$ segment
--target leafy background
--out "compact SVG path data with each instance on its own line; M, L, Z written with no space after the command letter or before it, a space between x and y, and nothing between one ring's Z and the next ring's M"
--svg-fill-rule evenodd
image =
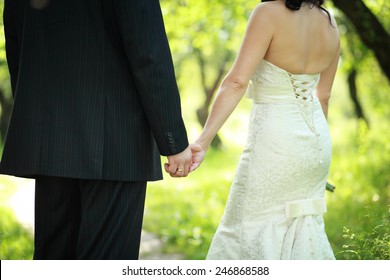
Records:
M326 194L328 211L325 215L326 230L337 259L390 260L390 224L389 215L390 193L390 88L388 80L379 67L372 51L362 43L346 18L328 1L327 7L337 17L342 37L342 56L332 95L329 113L329 123L333 144L333 156L329 181L337 187L335 192ZM145 214L144 229L158 235L164 242L164 252L182 253L186 259L204 259L213 236L222 214L239 157L245 143L249 110L251 105L249 100L244 99L219 133L220 142L211 150L202 166L187 178L173 179L168 176L162 181L150 183L148 187ZM250 12L259 1L219 0L179 0L175 1L161 0L162 8L175 64L177 77L182 97L183 112L190 140L194 140L201 129L202 107L208 108L207 98L212 100L213 90L230 66L240 43ZM23 227L12 211L11 200L20 187L10 177L0 176L0 259L31 259L33 250L32 231ZM390 2L383 0L374 1L366 0L364 2L379 19L388 32L390 31ZM4 97L10 99L10 88L5 56L3 29L0 27L0 89ZM356 84L359 99L365 113L365 118L357 118L354 105L350 98L348 78L352 69L356 69ZM3 119L6 111L4 105L0 110Z

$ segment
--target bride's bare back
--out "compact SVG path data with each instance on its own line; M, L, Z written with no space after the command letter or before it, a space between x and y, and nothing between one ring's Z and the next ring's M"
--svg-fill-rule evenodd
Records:
M339 42L339 36L335 21L329 17L326 12L315 6L311 7L308 3L303 3L300 9L296 11L292 11L285 7L284 1L272 1L264 4L269 6L267 10L273 15L271 23L274 29L272 40L265 54L264 59L292 73L307 73L309 74L320 73L326 70L332 62L338 50ZM257 28L264 28L260 26Z
M276 0L259 4L254 10L250 18L241 47L233 66L224 80L220 88L222 92L236 92L238 97L232 101L233 106L242 96L258 64L264 59L281 68L293 74L316 74L320 72L321 76L316 93L321 103L325 116L327 116L328 104L339 58L339 34L335 20L323 10L304 1L300 9L294 11L287 8L284 0Z

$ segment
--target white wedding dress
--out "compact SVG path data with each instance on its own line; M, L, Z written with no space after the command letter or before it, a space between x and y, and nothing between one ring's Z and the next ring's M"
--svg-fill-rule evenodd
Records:
M210 246L207 259L334 259L334 255L326 235L324 227L323 214L326 210L324 194L331 158L331 142L327 123L315 92L320 74L292 74L264 59L258 66L252 78L248 94L253 100L247 144L241 156L223 217Z

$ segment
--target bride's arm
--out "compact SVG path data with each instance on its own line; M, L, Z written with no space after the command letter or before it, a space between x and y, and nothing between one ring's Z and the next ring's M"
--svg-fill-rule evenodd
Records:
M254 10L250 18L240 50L234 63L231 69L224 79L219 88L217 94L208 118L201 134L193 145L194 162L192 170L198 167L204 156L212 140L234 110L242 98L244 94L250 79L257 65L263 58L272 39L273 33L272 16L269 10L269 6L260 4Z

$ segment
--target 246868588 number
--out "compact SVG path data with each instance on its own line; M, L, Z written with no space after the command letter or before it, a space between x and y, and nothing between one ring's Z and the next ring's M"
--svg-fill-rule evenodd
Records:
M269 275L269 267L216 267L216 274L214 274L218 276L227 275Z

